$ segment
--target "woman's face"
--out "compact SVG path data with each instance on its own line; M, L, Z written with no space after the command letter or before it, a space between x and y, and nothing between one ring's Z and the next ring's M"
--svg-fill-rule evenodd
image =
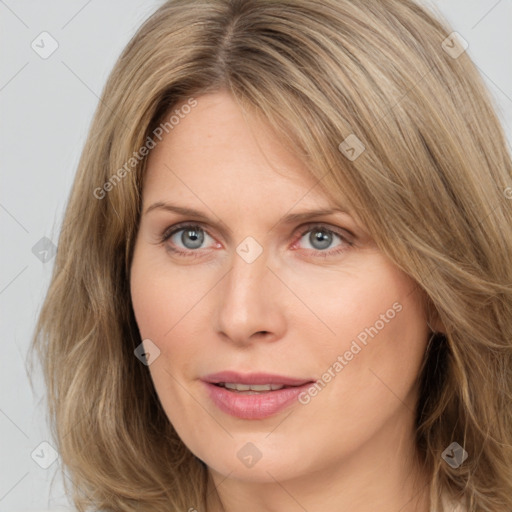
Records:
M416 380L425 350L428 328L417 285L385 257L351 211L313 214L308 212L335 208L296 156L283 148L268 127L253 118L245 118L227 92L197 97L197 105L186 112L150 154L143 192L143 208L131 271L131 293L135 315L149 360L149 371L166 414L185 445L215 473L247 481L281 481L342 465L346 462L380 460L384 453L413 448L414 409L417 398ZM243 392L251 383L264 386ZM177 212L178 207L199 212Z

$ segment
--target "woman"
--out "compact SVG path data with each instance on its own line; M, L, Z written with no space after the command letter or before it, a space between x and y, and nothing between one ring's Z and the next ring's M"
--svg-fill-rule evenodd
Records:
M512 226L512 164L505 137L487 93L461 39L442 22L410 0L284 0L168 1L142 26L123 52L109 79L91 127L65 215L52 282L38 322L34 343L43 362L55 435L76 507L118 511L346 510L508 512L512 506L512 358Z

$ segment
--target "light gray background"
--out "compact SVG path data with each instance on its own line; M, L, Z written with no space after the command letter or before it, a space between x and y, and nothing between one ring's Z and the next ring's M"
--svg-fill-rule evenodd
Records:
M0 221L2 236L0 295L2 346L0 380L0 512L62 510L66 503L60 480L55 475L61 460L57 459L48 469L41 468L33 459L44 462L52 454L42 442L52 443L46 423L43 386L40 376L36 375L36 396L32 393L25 371L24 363L37 315L49 282L53 259L43 263L31 250L44 236L57 243L63 211L92 116L107 77L122 49L143 21L163 2L136 0L90 0L28 1L0 0L0 145L1 164ZM512 46L512 3L508 0L430 0L426 5L436 5L469 44L468 52L477 65L499 106L499 113L508 135L512 141L512 67L510 53ZM34 40L42 47L39 36L45 30L58 42L58 49L45 60L30 47Z

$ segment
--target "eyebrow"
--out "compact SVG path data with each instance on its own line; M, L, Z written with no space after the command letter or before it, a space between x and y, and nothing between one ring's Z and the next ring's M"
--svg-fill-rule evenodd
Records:
M281 224L288 224L305 220L310 218L330 215L338 213L342 213L350 215L347 208L339 207L335 208L331 208L311 210L295 213L291 213L284 216L279 222ZM144 213L145 215L154 210L159 209L197 218L204 221L209 221L210 219L207 215L197 210L187 207L183 207L160 201L158 201L149 206Z

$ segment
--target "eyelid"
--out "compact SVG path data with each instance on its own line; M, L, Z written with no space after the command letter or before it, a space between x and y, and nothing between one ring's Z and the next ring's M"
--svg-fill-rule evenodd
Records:
M349 230L345 228L338 226L334 226L327 222L318 221L304 224L296 229L304 228L301 232L301 237L305 234L315 228L323 229L336 234L344 239L348 242L352 242L356 238L354 234Z
M294 235L299 231L301 237L315 227L322 228L327 228L327 230L331 231L346 239L354 240L355 236L350 230L337 226L331 225L330 223L323 221L311 221L307 223L304 223L296 228L293 233ZM166 228L161 235L161 238L167 239L177 231L184 228L197 226L207 233L210 237L215 238L209 231L209 229L202 222L196 221L184 221L172 225Z
M210 236L211 236L208 231L200 222L190 221L184 221L167 227L161 234L162 239L167 239L171 236L176 232L188 227L198 227L202 230L206 232Z
M178 231L185 228L190 227L197 227L199 228L212 238L216 239L219 236L214 236L210 231L216 232L215 229L210 228L210 226L206 226L203 222L199 221L191 220L186 221L182 221L171 225L164 229L159 236L159 243L163 243L170 237ZM230 242L229 235L227 241Z

